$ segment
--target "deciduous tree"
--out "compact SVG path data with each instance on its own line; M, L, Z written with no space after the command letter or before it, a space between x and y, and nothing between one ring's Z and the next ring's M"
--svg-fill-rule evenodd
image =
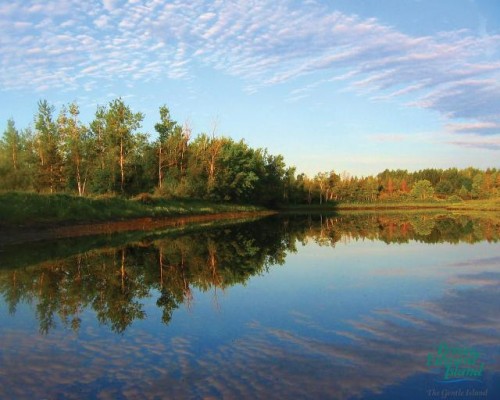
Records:
M426 200L432 197L434 193L434 190L430 181L426 180L420 180L414 184L411 194L416 198L422 200Z
M75 182L77 190L79 196L83 196L85 193L87 181L91 167L94 162L93 156L95 145L89 134L89 130L79 121L79 109L77 103L70 103L67 109L63 106L58 119L59 130L63 144L62 146L64 153L65 163L69 182Z
M36 130L35 137L36 148L39 158L37 182L37 188L40 190L48 190L53 193L63 188L64 184L63 167L63 162L61 152L61 137L57 126L53 119L54 107L50 105L45 99L38 102L38 112L35 118L35 126Z

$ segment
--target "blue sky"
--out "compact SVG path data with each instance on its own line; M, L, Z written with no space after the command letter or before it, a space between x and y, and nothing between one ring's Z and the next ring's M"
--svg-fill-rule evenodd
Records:
M38 99L44 98L58 107L73 101L79 102L84 122L90 121L98 104L103 105L119 95L135 110L146 114L142 130L153 135L160 105L167 104L177 122L189 121L195 133L210 132L216 123L218 133L247 141L251 146L268 148L271 153L284 155L288 163L309 174L332 169L358 175L376 174L386 168L420 169L427 167L499 167L500 151L500 3L496 0L385 0L381 1L249 0L220 1L100 0L78 1L61 0L0 2L0 125L12 116L20 129L32 123Z

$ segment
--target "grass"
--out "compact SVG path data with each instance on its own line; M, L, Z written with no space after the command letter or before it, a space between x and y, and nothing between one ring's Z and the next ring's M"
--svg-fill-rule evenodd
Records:
M495 199L476 200L472 200L466 201L459 203L455 203L449 206L448 209L455 210L460 210L483 211L500 211L500 198L493 198Z
M209 214L261 211L265 209L256 206L209 202L200 200L171 200L145 195L132 199L127 199L115 196L109 196L97 198L78 197L66 194L43 194L20 192L9 192L0 194L0 225L61 224L70 223L114 221L145 217L168 217Z
M302 205L292 205L286 208L286 211L329 211L383 210L424 210L429 209L457 211L500 211L500 197L495 199L477 200L469 200L456 202L445 200L441 200L433 199L429 201L400 201L355 203L341 202L332 202L320 204Z
M25 192L8 192L0 194L0 226L13 225L56 224L86 223L125 220L146 217L154 218L213 214L263 211L263 207L225 203L217 203L199 200L170 200L145 194L140 195L133 199L127 199L116 196L103 196L94 198L73 196L66 194L41 194ZM456 202L451 202L444 200L435 200L426 202L416 201L357 203L331 203L304 205L293 205L286 207L284 211L299 212L321 211L392 210L418 210L435 209L459 211L495 212L500 210L500 198L483 200L471 200Z

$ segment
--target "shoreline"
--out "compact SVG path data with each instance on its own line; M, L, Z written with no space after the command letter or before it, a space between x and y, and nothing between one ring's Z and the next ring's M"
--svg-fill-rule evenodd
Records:
M500 213L500 199L470 200L454 203L441 201L425 202L414 201L402 202L360 203L334 203L289 205L274 210L252 205L242 205L227 203L214 203L191 199L173 200L151 197L145 198L146 201L119 198L115 197L98 199L77 197L66 195L39 195L31 193L17 193L13 192L0 195L0 248L11 245L63 238L75 238L84 236L103 235L129 231L149 231L166 227L182 227L183 225L221 220L230 220L261 217L281 213L285 214L326 213L348 213L367 212L376 213L435 212L458 213Z
M113 220L102 222L60 223L39 223L26 225L10 226L0 226L0 240L1 246L7 246L19 244L36 242L46 240L53 240L65 238L74 238L86 236L103 235L110 235L116 233L131 231L151 231L162 228L171 227L181 227L185 225L215 221L244 219L264 217L276 214L278 212L265 210L267 211L242 211L213 213L190 215L183 215L159 217L142 217L123 220Z
M311 205L303 205L287 207L279 211L290 212L314 211L319 212L356 211L389 211L393 210L416 211L422 210L423 211L431 210L442 211L457 211L486 212L500 212L500 199L494 199L490 200L471 200L460 203L396 203L357 203L352 204L346 203L328 203L321 205L317 204Z

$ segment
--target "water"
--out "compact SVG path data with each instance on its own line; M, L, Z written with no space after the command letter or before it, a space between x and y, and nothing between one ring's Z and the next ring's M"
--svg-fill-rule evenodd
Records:
M0 399L182 399L187 398L426 399L500 399L500 226L497 219L436 214L392 214L383 215L363 214L320 216L290 215L237 224L188 228L188 232L158 231L66 240L0 248ZM446 366L428 360L443 353L471 376L446 376Z

